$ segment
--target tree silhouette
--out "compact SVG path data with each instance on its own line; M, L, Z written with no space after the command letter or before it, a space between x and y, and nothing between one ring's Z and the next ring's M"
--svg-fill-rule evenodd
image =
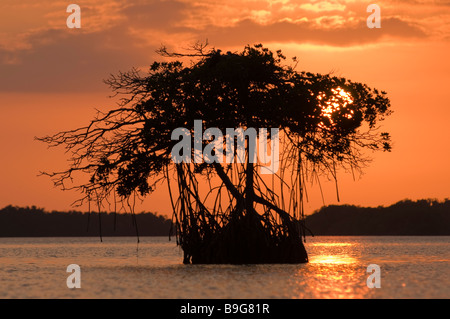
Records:
M38 139L52 146L63 145L72 155L70 167L65 171L46 174L52 177L56 185L66 189L79 189L84 196L77 202L91 201L99 203L116 196L123 202L149 194L163 182L167 183L173 209L173 222L176 227L177 243L184 249L184 263L266 263L307 262L307 255L302 242L305 231L303 208L306 180L327 174L335 178L338 167L359 171L367 162L362 150L390 150L390 135L378 131L377 123L390 113L387 94L341 77L296 71L297 59L293 59L293 66L284 65L285 58L281 51L273 52L261 45L246 46L241 53L224 52L198 44L190 54L169 53L164 47L158 51L163 56L191 60L189 67L179 60L167 62L154 62L145 76L136 69L110 77L106 82L116 94L122 97L118 107L107 112L100 112L87 126ZM194 142L194 120L202 120L203 127L214 127L225 133L228 128L279 128L279 170L273 175L260 175L260 161L251 162L248 139L245 149L246 160L241 163L234 158L232 163L208 162L174 162L170 153L178 141L172 139L172 132L178 128L186 128ZM70 187L65 186L77 172L89 173L90 181ZM224 134L223 148L214 143L214 156L222 157L229 134ZM259 140L273 137L269 129L258 134ZM214 141L202 139L202 150L207 146ZM191 153L182 155L195 158L194 150L190 149Z

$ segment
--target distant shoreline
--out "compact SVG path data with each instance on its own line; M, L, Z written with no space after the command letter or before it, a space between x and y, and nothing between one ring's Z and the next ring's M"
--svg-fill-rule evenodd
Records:
M164 217L153 213L144 212L137 214L125 214L103 213L85 213L76 211L64 212L60 212L56 211L48 212L43 209L32 207L23 208L19 207L8 206L0 210L0 237L93 237L154 236L166 236L173 235L171 221Z
M333 205L324 207L306 218L305 224L315 235L338 236L450 236L450 200L440 201L427 199L415 201L404 200L387 207L362 207L350 205Z
M305 226L316 236L450 236L450 200L440 201L427 199L415 201L405 200L387 207L362 207L350 205L336 205L326 206L305 218ZM163 216L147 212L132 214L94 213L86 213L74 211L64 212L48 212L43 209L34 207L20 207L8 206L0 210L0 237L117 237L174 236L171 220ZM308 238L311 233L307 232Z

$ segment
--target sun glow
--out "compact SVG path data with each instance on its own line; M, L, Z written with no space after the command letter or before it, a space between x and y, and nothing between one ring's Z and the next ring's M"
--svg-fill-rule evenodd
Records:
M331 89L333 95L327 98L326 94L324 93L318 95L317 98L321 107L322 112L321 113L322 116L328 118L328 121L333 125L334 123L333 118L333 114L340 111L348 106L348 105L353 103L353 100L350 94L343 89L339 87L335 89ZM349 110L344 116L348 119L353 118L354 110ZM322 121L319 125L320 127L325 128L326 124Z

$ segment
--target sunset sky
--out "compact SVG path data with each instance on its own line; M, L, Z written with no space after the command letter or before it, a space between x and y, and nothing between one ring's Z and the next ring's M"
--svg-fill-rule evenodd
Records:
M73 1L81 7L81 29L69 29L66 25L66 7L73 2L54 0L1 0L0 5L0 108L1 112L0 141L1 148L0 171L0 208L10 204L21 206L34 205L50 210L68 210L80 194L56 190L49 178L37 176L39 172L65 169L68 156L60 149L48 149L45 144L35 141L33 137L51 134L86 124L95 114L95 108L105 110L115 105L116 100L109 98L110 92L102 80L119 71L126 71L133 67L144 67L161 58L154 52L162 45L180 51L198 41L208 41L211 47L234 51L242 50L245 45L261 43L272 50L282 49L287 57L299 57L298 70L323 73L333 73L387 92L394 112L383 124L383 130L390 132L393 140L393 152L373 154L373 162L357 180L342 172L338 174L341 203L369 206L388 205L403 199L437 198L442 200L450 196L450 1L428 0L350 1L228 0L170 1L105 0ZM171 214L165 186L145 200L141 207L162 214ZM368 29L366 7L373 2L381 7L381 29ZM306 209L308 214L323 204L318 188L312 185ZM333 182L323 180L325 204L337 204Z

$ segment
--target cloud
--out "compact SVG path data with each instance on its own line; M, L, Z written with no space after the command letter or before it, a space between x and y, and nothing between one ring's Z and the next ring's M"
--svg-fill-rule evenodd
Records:
M304 10L308 10L317 12L336 11L344 11L347 7L343 4L336 2L324 1L320 1L322 2L310 3L306 3L299 5L299 9L300 8Z
M297 22L283 21L262 25L252 20L248 19L241 21L233 27L223 28L210 28L203 34L214 43L219 43L223 45L239 45L251 43L268 42L290 42L337 46L341 47L346 46L367 44L377 42L384 38L392 37L395 38L423 38L427 36L420 27L416 26L397 18L387 18L382 21L382 29L369 29L366 24L366 20L361 19L349 25L345 25L333 28L321 25L320 20L316 21L301 21Z
M369 29L366 24L367 15L366 6L359 2L345 1L334 1L329 3L321 1L300 4L290 1L243 1L231 0L225 4L219 1L156 0L152 1L104 1L104 7L88 3L82 5L82 29L70 30L65 27L65 10L55 12L55 7L49 5L48 17L54 19L40 28L21 29L7 40L15 38L18 46L0 46L0 91L39 91L54 92L103 90L106 86L102 82L109 74L129 69L134 66L143 66L160 59L154 52L162 43L179 50L188 43L206 39L215 47L229 46L233 47L256 43L279 42L347 47L378 43L397 43L429 38L436 28L428 27L435 22L423 18L422 13L402 3L397 15L391 1L382 1L381 29ZM443 26L438 29L442 39L449 36L448 27ZM437 21L444 19L447 13L439 6L442 12ZM428 10L435 10L432 5L427 5Z
M126 7L122 10L121 14L126 17L128 25L132 25L133 27L148 28L163 28L165 29L178 24L184 20L192 8L186 3L171 0L163 1L158 0L145 3L132 4Z
M143 48L136 49L136 44L122 27L116 27L94 33L78 33L74 30L69 31L63 30L47 30L34 34L30 41L32 49L22 50L15 53L0 51L0 61L4 61L0 66L0 87L2 91L51 92L84 91L103 90L105 86L102 81L112 73L116 73L120 70L125 71L141 63L146 63L155 57L153 51Z

